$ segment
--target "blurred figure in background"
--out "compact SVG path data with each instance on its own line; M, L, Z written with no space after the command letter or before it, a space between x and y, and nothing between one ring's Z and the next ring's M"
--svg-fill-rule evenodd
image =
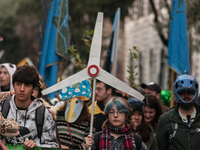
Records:
M145 94L151 94L157 97L158 101L159 99L161 103L162 112L164 112L162 113L168 112L169 108L163 105L162 101L160 100L161 93L161 88L158 84L154 82L149 82L151 83L147 83L149 84L147 85L143 83L142 82L141 86L144 90Z
M94 106L94 125L93 125L96 131L96 132L101 131L102 131L102 127L103 123L106 119L104 112L104 108L107 103L109 102L112 97L116 95L116 89L98 80L97 81L95 93L97 95L95 96L96 100ZM92 103L89 107L89 110L91 114L92 107Z
M42 86L42 88L40 92L48 87L46 86L45 82L44 77L39 74L39 79L41 83L40 83ZM40 97L42 98L48 103L52 105L54 104L51 104L50 99L48 95L42 95L42 93Z
M9 63L2 63L4 64L0 64L0 92L5 91L11 91L15 90L13 88L12 80L12 76L16 70L16 65Z
M130 122L131 126L131 130L136 133L137 133L141 136L143 141L146 145L148 149L149 150L158 150L157 142L156 138L154 134L154 132L150 125L145 122L144 116L145 108L145 104L144 102L139 100L135 98L130 98L128 101L130 104L133 111L131 116L131 120Z
M156 133L156 130L159 118L162 113L161 103L160 100L156 99L158 98L156 97L155 96L150 94L146 94L144 100L143 100L145 104L145 112L144 117L146 122L151 126L155 133Z
M55 120L56 120L56 116L57 110L54 106L50 105L47 101L42 98L42 94L41 91L43 90L43 86L41 82L39 81L38 85L33 89L33 93L31 94L36 98L40 98L43 102L44 106L50 111L54 119Z

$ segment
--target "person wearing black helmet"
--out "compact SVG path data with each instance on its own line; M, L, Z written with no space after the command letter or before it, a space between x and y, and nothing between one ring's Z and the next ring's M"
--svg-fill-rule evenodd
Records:
M175 150L179 149L180 150L195 150L200 149L200 143L198 139L199 139L200 135L200 107L196 105L196 103L198 96L198 83L195 77L187 74L187 72L186 71L184 75L179 75L174 83L173 87L174 89L174 94L176 102L177 103L175 107L171 109L166 113L160 116L160 117L157 128L156 136L158 144L158 148L161 150L168 150L170 149Z

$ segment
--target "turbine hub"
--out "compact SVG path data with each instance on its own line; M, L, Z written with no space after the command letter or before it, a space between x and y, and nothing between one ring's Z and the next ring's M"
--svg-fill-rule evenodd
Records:
M95 77L99 74L99 70L98 66L94 65L92 65L88 67L88 73L91 77Z

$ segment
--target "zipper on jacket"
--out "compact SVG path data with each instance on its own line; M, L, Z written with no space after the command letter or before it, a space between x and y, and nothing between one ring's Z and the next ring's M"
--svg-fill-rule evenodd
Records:
M190 139L190 132L188 132L188 140L189 146L189 150L191 150L191 146Z

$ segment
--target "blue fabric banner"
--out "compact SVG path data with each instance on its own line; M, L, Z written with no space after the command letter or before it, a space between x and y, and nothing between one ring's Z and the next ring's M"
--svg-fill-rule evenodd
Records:
M57 83L59 71L59 61L64 60L62 59L67 58L67 43L68 23L68 1L66 0L52 0L50 6L47 20L46 27L43 44L39 70L39 73L44 77L46 85L49 87ZM56 92L49 94L50 99L54 98L56 96Z
M104 67L103 67L107 72L112 73L112 66L116 67L115 68L115 71L113 75L116 76L117 64L118 48L118 38L119 34L120 20L120 9L119 7L115 14L115 18L114 19L112 32L110 44L108 49L107 52L106 61L105 59ZM114 60L114 56L114 54L116 59ZM117 19L118 16L118 21ZM114 61L115 61L116 62L112 62ZM112 64L114 63L114 65Z
M186 9L185 4L185 0L179 1L181 0L173 0L172 7L171 21L170 30L170 35L168 49L168 63L170 67L171 67L180 74L183 74L186 69L189 75L190 73L190 65L189 50L188 43L187 28Z

